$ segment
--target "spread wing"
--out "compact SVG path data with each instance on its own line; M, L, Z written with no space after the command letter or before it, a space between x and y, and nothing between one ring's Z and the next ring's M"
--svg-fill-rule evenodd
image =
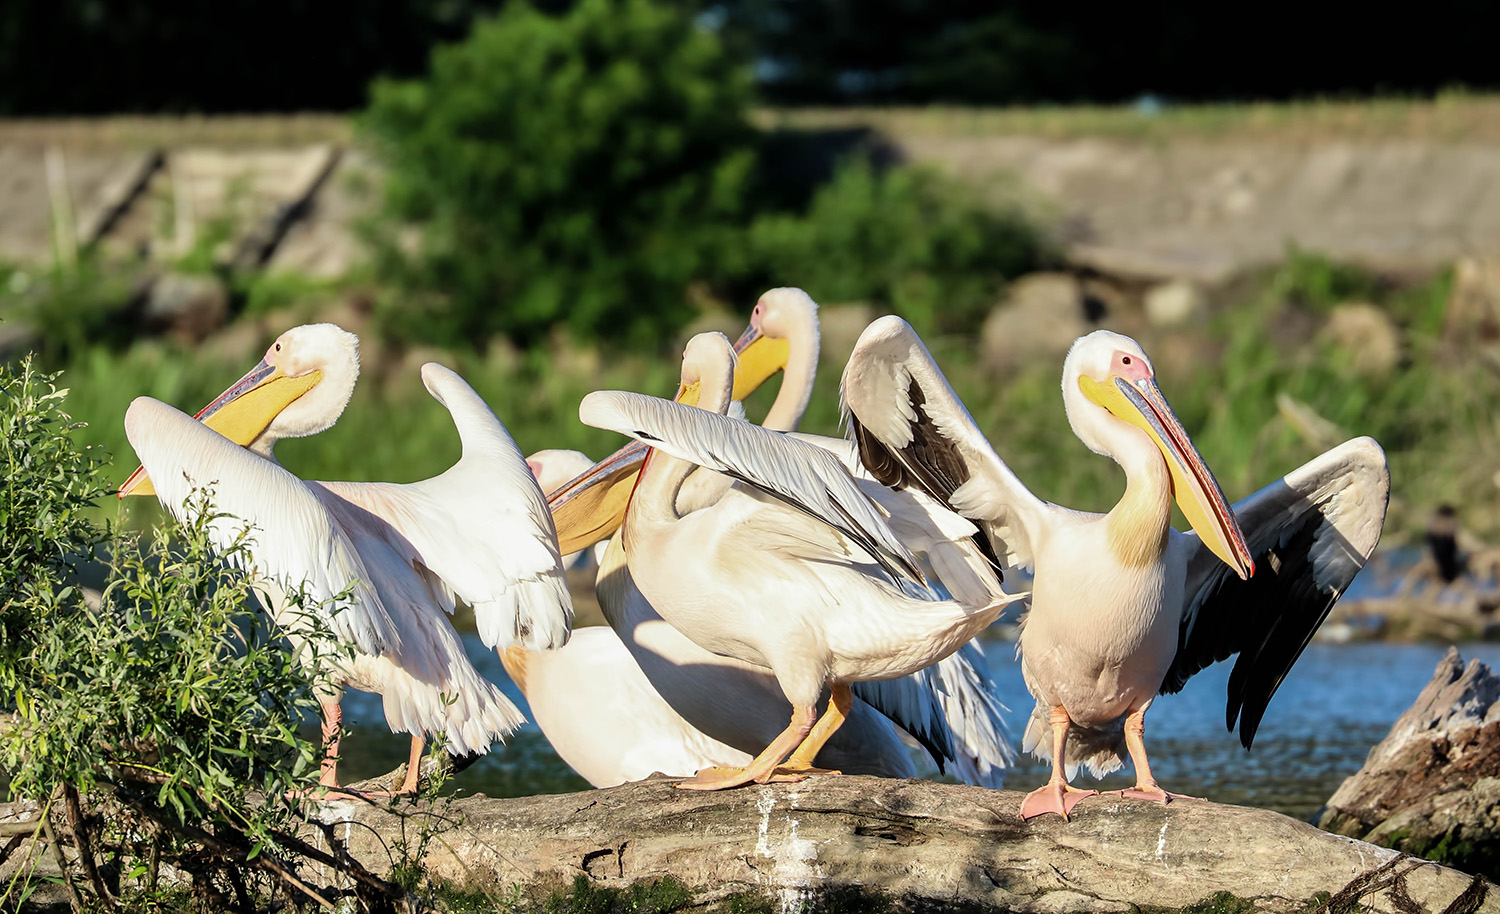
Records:
M401 638L389 607L422 596L423 583L389 548L373 542L368 554L332 515L309 486L281 466L238 445L179 410L152 398L140 397L131 404L125 418L126 435L154 483L161 503L179 519L186 519L188 501L195 489L211 488L216 515L210 523L210 533L217 547L227 549L249 525L253 570L289 593L301 590L320 605L315 611L327 629L368 655L401 650Z
M1357 572L1364 566L1379 540L1389 497L1389 473L1383 449L1367 436L1343 443L1233 506L1256 564L1256 573L1243 582L1193 534L1175 534L1173 548L1188 549L1185 599L1178 651L1161 689L1165 693L1178 691L1190 677L1209 664L1239 654L1229 680L1226 725L1232 732L1238 717L1241 743L1249 748L1271 697Z
M487 646L500 649L513 641L538 651L566 643L571 626L572 607L551 514L525 458L488 406L459 375L435 363L427 363L421 371L429 392L450 411L464 447L459 461L444 474L413 484L325 482L319 485L385 520L411 544L414 559L438 576L447 588L473 607L478 631Z
M1036 517L1054 507L1033 496L996 454L918 336L904 320L890 315L870 323L853 349L841 382L842 408L849 432L859 449L861 460L875 479L894 488L915 487L964 516L983 523L988 541L980 543L998 568L1033 565L1033 550L1028 531L1036 528Z

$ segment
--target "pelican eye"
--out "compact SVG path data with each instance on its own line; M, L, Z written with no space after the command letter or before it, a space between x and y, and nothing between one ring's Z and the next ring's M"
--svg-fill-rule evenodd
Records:
M1122 365L1128 365L1132 364L1132 360L1130 356L1124 356L1122 359Z

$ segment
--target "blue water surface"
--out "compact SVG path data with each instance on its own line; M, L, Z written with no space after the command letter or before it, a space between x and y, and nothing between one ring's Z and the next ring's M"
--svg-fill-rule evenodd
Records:
M1224 729L1226 690L1233 659L1201 671L1180 694L1159 697L1148 715L1146 737L1154 774L1167 790L1217 801L1269 808L1305 819L1313 817L1344 778L1358 770L1368 753L1427 683L1446 648L1437 645L1380 643L1314 644L1306 650L1271 702L1250 752L1240 748L1238 736ZM453 779L454 790L495 796L515 796L581 790L589 786L560 761L535 725L528 722L514 737ZM354 732L344 743L340 778L346 782L389 771L406 760L407 737L388 732L377 696L350 691L344 701L345 720ZM1024 686L1011 642L995 639L985 645L998 694L1011 711L1009 719L1016 744L1033 704ZM479 670L497 683L530 716L523 698L505 674L495 654L486 650L475 635L465 634L465 643ZM1007 780L1007 786L1026 790L1045 782L1048 769L1041 763L1027 757ZM1463 659L1477 658L1493 666L1500 665L1500 644L1462 645ZM1081 774L1078 784L1112 789L1132 785L1132 775L1118 772L1100 784Z

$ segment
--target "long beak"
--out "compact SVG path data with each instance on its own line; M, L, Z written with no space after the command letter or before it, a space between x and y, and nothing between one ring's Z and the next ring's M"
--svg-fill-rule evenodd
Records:
M634 485L649 448L639 441L633 441L557 489L547 498L558 534L561 552L565 555L585 549L614 534L622 523Z
M641 466L650 449L639 441L633 441L555 491L548 498L563 555L591 546L616 532L621 524ZM752 323L734 345L738 357L732 398L738 401L751 394L770 377L785 368L789 352L788 341L765 336ZM674 399L686 405L697 406L700 391L699 384L680 386Z
M321 381L323 372L316 370L295 378L289 377L263 360L196 414L195 418L241 446L247 446L257 438L275 418L289 405ZM135 471L120 488L118 497L152 495L156 493L143 465Z
M764 336L756 325L750 324L734 345L737 361L732 399L739 401L751 395L764 383L778 372L784 370L789 359L790 344L787 339Z
M1140 378L1132 382L1115 376L1112 386L1100 384L1085 376L1081 380L1086 394L1119 418L1147 432L1165 457L1171 477L1174 496L1185 517L1207 546L1244 580L1254 574L1254 562L1242 531L1218 483L1167 402L1153 378Z

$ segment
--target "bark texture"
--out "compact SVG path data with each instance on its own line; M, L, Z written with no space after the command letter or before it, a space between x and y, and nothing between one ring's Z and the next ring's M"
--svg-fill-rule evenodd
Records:
M1439 860L1494 878L1500 874L1500 678L1476 659L1465 666L1455 648L1450 648L1414 704L1398 719L1387 736L1372 749L1363 768L1345 781L1331 798L1320 823L1325 829Z
M1024 823L1017 817L1021 793L919 781L840 776L708 794L677 790L661 779L582 793L499 800L480 797L418 805L405 819L377 806L343 799L322 806L324 821L346 821L351 850L370 867L381 866L399 839L411 845L425 816L441 821L442 834L427 844L426 868L435 876L460 886L491 889L504 899L539 886L568 886L580 875L602 888L624 888L669 876L692 889L695 902L710 909L737 892L768 900L772 910L816 910L819 899L866 892L887 909L1043 912L1132 910L1132 906L1177 910L1215 898L1220 910L1232 895L1265 911L1305 911L1334 895L1329 912L1349 911L1353 903L1374 911L1500 911L1500 897L1487 882L1266 811L1183 799L1166 806L1105 796L1084 800L1068 823L1052 815Z

